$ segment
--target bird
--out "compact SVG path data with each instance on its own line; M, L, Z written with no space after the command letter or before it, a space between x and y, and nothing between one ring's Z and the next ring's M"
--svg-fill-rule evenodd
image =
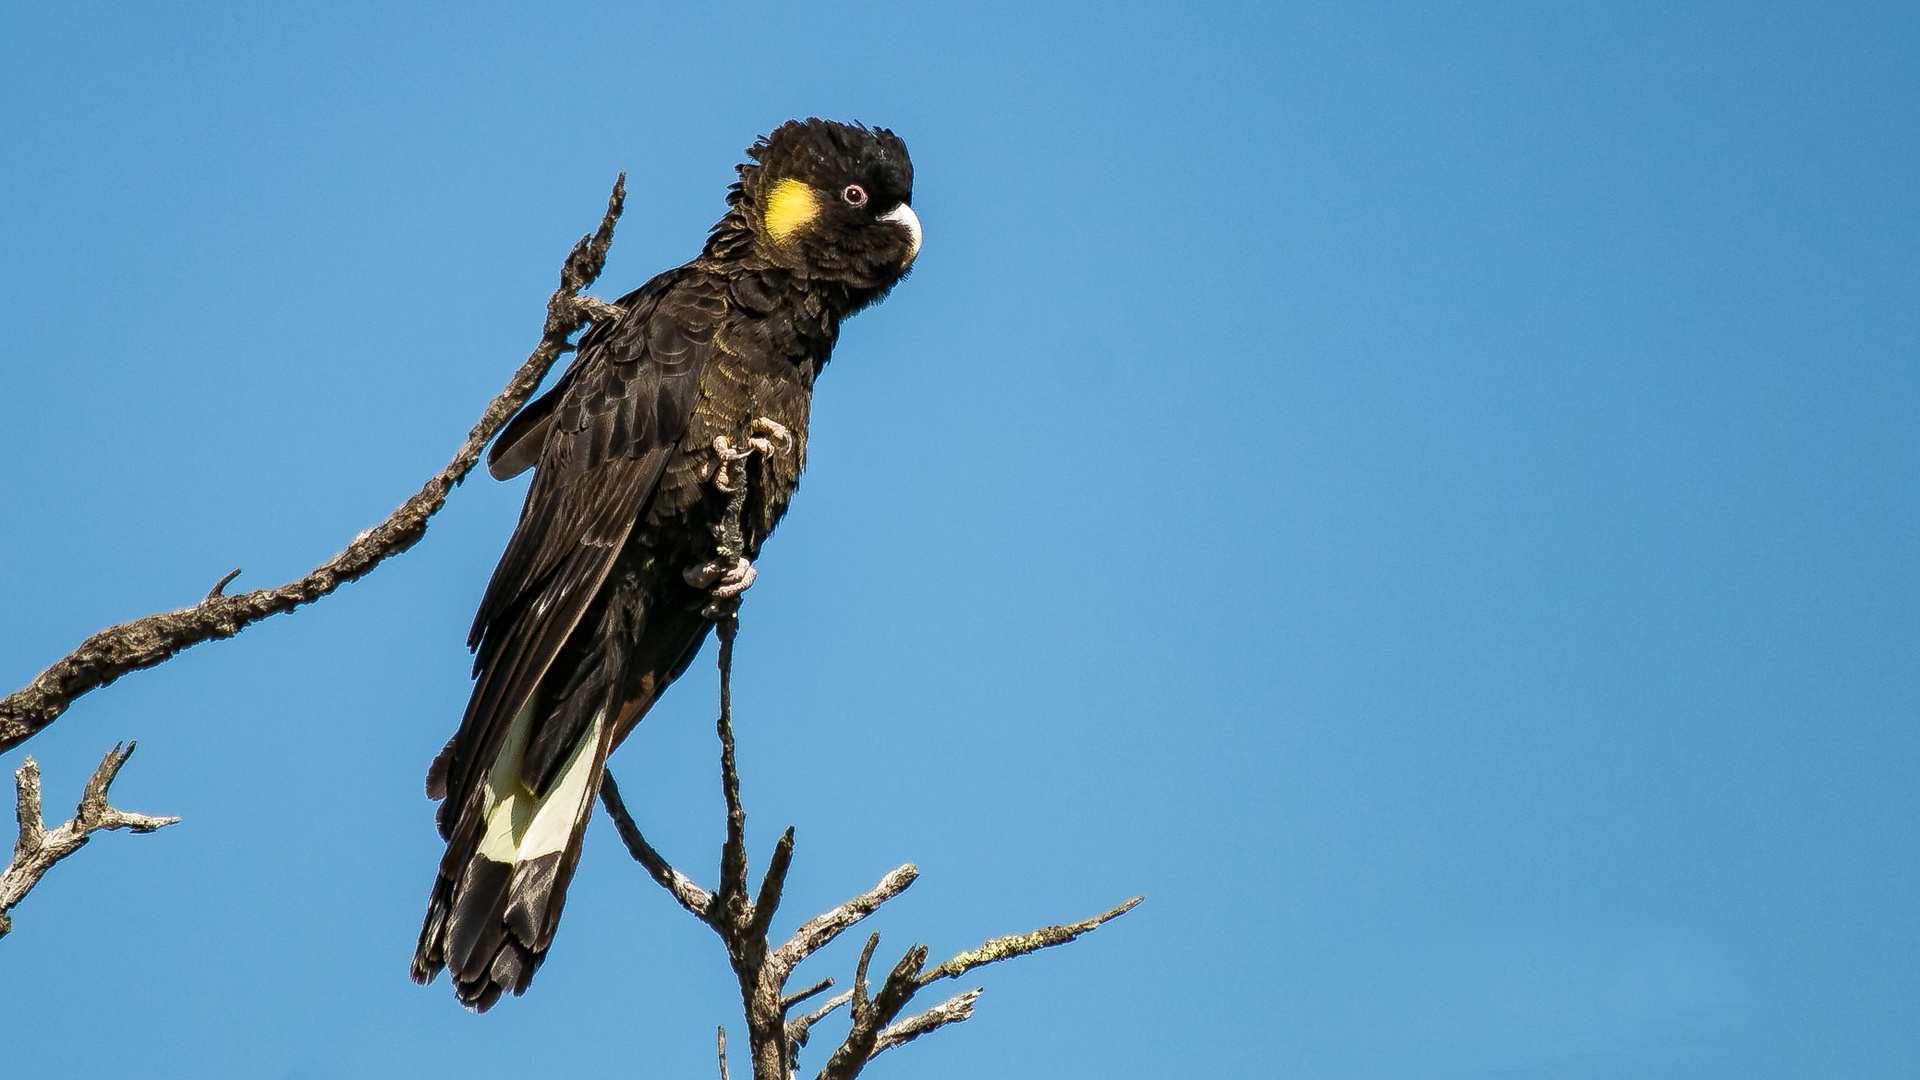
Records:
M488 452L488 471L498 480L535 470L518 523L484 593L469 636L475 682L460 727L428 769L427 789L445 847L410 970L423 985L446 969L461 1004L484 1013L505 993L524 994L552 943L607 759L696 656L720 612L755 580L752 561L787 509L805 464L810 396L846 318L880 301L907 275L920 251L922 228L912 206L913 168L904 142L890 130L812 118L786 122L751 145L699 256L648 281L582 334L574 361L552 389L517 413ZM740 484L741 555L721 557L715 530Z

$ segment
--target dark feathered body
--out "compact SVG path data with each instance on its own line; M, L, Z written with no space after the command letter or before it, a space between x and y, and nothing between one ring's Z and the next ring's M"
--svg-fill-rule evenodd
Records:
M496 477L538 466L520 522L484 596L473 630L476 684L461 727L429 771L429 795L443 800L436 819L447 845L412 969L420 982L449 967L462 1001L485 1010L505 991L523 992L551 943L605 759L695 656L712 625L701 613L711 597L684 574L714 558L713 532L728 498L715 484L717 436L741 446L762 418L792 433L791 449L748 459L744 540L751 559L783 516L804 467L810 395L846 316L878 299L903 275L919 245L917 219L908 227L911 172L902 144L888 133L810 120L787 125L756 146L700 259L659 276L618 302L626 313L585 333L570 371L508 426L489 458Z

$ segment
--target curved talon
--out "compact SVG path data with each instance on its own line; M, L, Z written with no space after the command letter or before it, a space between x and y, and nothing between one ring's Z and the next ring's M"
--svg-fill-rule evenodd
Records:
M767 457L793 452L797 442L788 427L763 415L750 422L744 446L738 447L726 435L715 436L710 444L715 457L711 482L718 491L731 496L729 514L733 515L731 528L733 540L727 540L727 529L719 524L712 527L721 551L734 550L740 546L738 520L744 497L739 481L744 474L735 471L735 466L757 453ZM717 559L683 570L683 578L691 587L708 591L709 601L702 610L703 617L717 621L731 616L738 608L740 596L754 583L758 572L747 558L738 557L729 562Z
M714 438L711 445L718 460L712 481L716 489L725 494L732 494L737 491L730 466L749 457L756 451L751 445L745 450L735 450L727 436L721 435Z
M776 453L783 454L791 452L796 441L787 427L767 417L757 417L750 425L748 443L753 450L770 457Z

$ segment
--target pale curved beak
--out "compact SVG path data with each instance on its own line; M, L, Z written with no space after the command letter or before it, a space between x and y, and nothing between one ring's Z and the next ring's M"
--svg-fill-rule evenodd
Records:
M909 234L909 249L905 262L910 265L915 259L921 247L922 237L922 227L917 216L908 204L903 203L892 211L881 216L879 220L897 223L906 228Z

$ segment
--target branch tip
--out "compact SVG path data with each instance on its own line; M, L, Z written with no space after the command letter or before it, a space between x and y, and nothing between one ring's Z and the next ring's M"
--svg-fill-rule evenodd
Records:
M781 901L784 884L791 862L794 844L794 828L789 826L777 843L755 902L750 932L760 938L764 939Z
M836 981L831 977L826 977L803 991L783 997L781 1003L782 1010L786 1010L834 986Z
M205 598L206 602L219 599L223 596L225 588L241 575L243 568L236 568L221 579L214 585Z
M971 1018L974 1004L984 991L978 988L955 996L924 1012L892 1024L878 1033L872 1053L874 1056L944 1026Z
M959 954L918 978L918 985L922 987L944 978L955 978L974 968L1016 957L1068 942L1131 910L1144 900L1144 896L1138 896L1096 917L1066 926L1050 926L1022 935L1015 935L992 939L979 947Z
M18 836L11 861L0 876L0 937L12 929L7 913L26 896L55 864L83 848L93 832L126 829L142 834L179 822L179 817L158 817L118 810L108 802L108 790L137 745L130 741L107 752L85 786L74 817L51 831L43 823L40 767L29 755L15 773Z

